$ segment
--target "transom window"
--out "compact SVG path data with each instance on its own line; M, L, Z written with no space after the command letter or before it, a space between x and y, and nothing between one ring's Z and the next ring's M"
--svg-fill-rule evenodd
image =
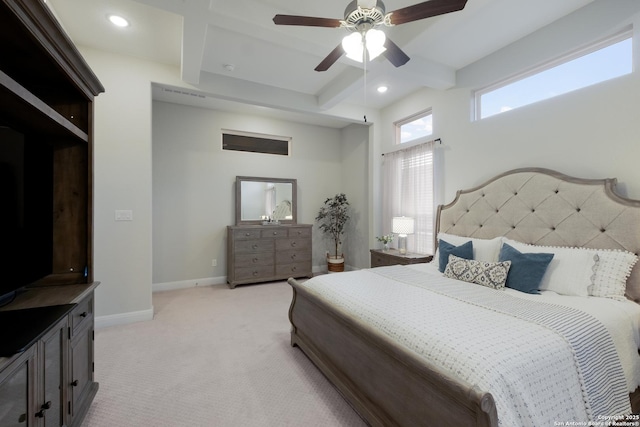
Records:
M568 55L536 68L530 71L492 85L475 92L476 119L482 119L575 90L628 74L633 71L632 30L628 29L623 32Z
M409 142L416 142L424 140L433 134L432 110L427 110L395 123L396 131L396 143L401 144Z

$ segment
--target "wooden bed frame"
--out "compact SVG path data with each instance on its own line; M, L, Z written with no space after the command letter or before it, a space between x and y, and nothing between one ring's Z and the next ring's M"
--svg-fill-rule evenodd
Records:
M372 426L418 426L422 425L498 427L498 416L492 395L456 378L405 348L397 345L385 335L352 318L312 295L294 279L288 279L294 293L288 317L292 325L291 345L300 347L337 388L360 415ZM547 169L526 168L506 172L471 190L458 191L452 203L438 207L436 230L467 237L486 238L504 236L527 243L543 245L586 247L602 249L624 249L638 254L640 250L640 201L624 198L615 192L616 179L590 180L574 178ZM627 297L640 302L640 266L636 265L627 283ZM632 410L636 413L640 408L640 390L630 395Z

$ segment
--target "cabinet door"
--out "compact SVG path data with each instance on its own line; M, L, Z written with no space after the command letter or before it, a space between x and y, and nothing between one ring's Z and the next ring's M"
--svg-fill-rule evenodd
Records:
M89 389L93 381L93 363L94 359L93 350L93 327L88 327L75 335L71 342L70 361L71 372L70 391L69 402L70 400L70 424L74 417L83 411L84 399L90 394Z
M66 418L64 410L65 395L65 370L67 362L68 326L67 316L39 341L39 372L43 387L42 392L36 401L35 416L44 421L43 426L48 427L57 427L65 425Z
M35 395L35 346L32 346L21 355L8 366L0 371L0 426L7 427L22 427L35 424L33 416L33 410Z

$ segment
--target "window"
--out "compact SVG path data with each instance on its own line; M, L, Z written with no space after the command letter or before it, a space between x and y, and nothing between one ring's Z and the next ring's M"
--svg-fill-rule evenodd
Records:
M290 152L290 144L291 138L285 137L256 134L245 132L223 130L222 139L222 146L223 150L239 151L269 154L283 155L287 156Z
M537 68L529 72L501 82L475 92L476 119L482 119L575 90L628 74L633 71L632 36L631 29L624 32Z
M404 120L395 123L396 129L396 143L399 144L410 142L416 142L433 134L432 115L431 110L427 110L410 117Z
M385 153L383 167L383 234L389 234L392 230L392 218L400 216L414 218L414 234L407 236L407 248L409 252L428 254L433 254L434 232L434 217L435 205L434 190L436 155L435 140L386 154Z

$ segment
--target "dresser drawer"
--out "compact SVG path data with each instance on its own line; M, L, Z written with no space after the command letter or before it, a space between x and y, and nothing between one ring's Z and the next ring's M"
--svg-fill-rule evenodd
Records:
M73 309L69 315L70 320L71 332L72 338L78 332L86 325L93 325L93 315L94 317L93 308L94 306L93 301L93 296L91 296L86 298L79 302L77 306Z
M311 264L310 260L305 262L298 262L280 265L276 265L276 276L283 277L292 277L311 276Z
M310 238L311 236L311 227L297 227L293 226L288 229L288 237L291 238Z
M244 229L236 229L232 232L234 240L244 240L259 239L261 236L261 230L258 228L246 228Z
M235 264L237 268L245 267L258 266L268 266L274 264L274 257L273 253L269 252L258 252L254 254L240 254L236 255L235 260Z
M240 240L235 242L235 248L234 250L235 254L247 253L268 252L273 251L274 247L274 242L270 239L264 239L260 240Z
M305 238L298 238L294 239L288 238L290 239L283 239L276 241L276 250L279 251L290 250L295 249L300 251L309 250L310 248L310 240Z
M274 265L254 265L256 266L240 267L236 267L234 271L235 278L237 281L241 281L249 279L257 279L255 280L272 278L274 275Z
M276 254L276 264L280 265L281 264L285 264L289 263L307 261L311 261L311 250L304 251L290 250L285 251L278 251Z
M270 228L273 226L265 226L265 228L261 230L261 237L264 238L286 238L287 236L287 229L282 227L278 227Z

